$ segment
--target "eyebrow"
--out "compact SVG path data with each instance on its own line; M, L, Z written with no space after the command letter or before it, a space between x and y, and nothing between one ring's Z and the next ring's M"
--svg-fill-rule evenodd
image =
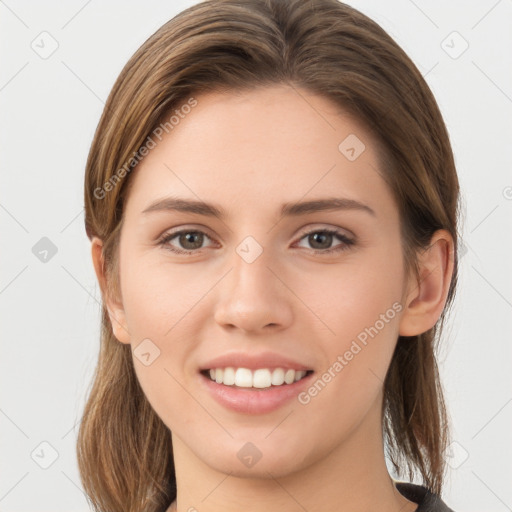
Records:
M356 200L347 198L327 198L300 202L284 203L281 208L281 216L298 216L323 211L355 210L365 212L370 214L376 216L375 211L369 206ZM226 217L224 210L218 206L200 201L193 200L175 197L167 197L156 201L150 204L142 213L145 214L152 212L173 211L190 213L222 219Z

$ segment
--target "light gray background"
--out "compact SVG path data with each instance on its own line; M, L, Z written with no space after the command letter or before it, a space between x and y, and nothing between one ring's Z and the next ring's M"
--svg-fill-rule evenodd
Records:
M112 84L129 57L157 28L194 1L101 2L80 0L64 2L0 0L1 63L0 68L1 145L0 221L2 230L0 293L2 338L0 428L1 451L0 512L88 511L76 467L75 446L77 428L98 351L100 299L83 224L83 170L93 134ZM464 198L463 229L466 252L462 259L458 295L440 360L441 371L454 428L454 443L444 499L456 512L504 512L512 509L512 452L511 319L512 297L510 261L512 224L511 127L512 113L512 0L463 1L353 0L348 2L381 24L414 60L434 92L450 132ZM42 237L48 237L58 250L41 262L32 249ZM43 60L30 45L51 49L51 38L42 32L46 31L59 43L55 53Z

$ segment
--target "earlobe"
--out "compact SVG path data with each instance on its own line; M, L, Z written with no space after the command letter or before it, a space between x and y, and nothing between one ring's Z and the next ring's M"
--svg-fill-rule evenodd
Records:
M442 312L445 305L452 277L454 264L453 239L449 232L445 230L438 230L432 235L430 246L418 255L419 280L410 278L408 288L404 301L405 307L401 318L399 335L404 336L415 336L423 333L434 327Z
M103 255L103 242L97 237L93 237L91 243L91 254L96 275L101 291L103 302L107 310L110 320L113 332L117 340L124 344L130 344L130 338L126 323L124 309L121 302L118 297L113 297L107 281L108 277L105 272L105 267Z

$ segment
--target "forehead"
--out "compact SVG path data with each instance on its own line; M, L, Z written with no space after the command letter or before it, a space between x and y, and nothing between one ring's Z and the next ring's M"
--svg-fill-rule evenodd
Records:
M195 107L181 110L179 106L175 106L173 128L154 138L156 143L134 172L131 195L139 210L148 200L171 194L202 200L208 200L254 212L274 202L282 203L308 196L342 195L358 200L384 195L381 199L390 199L386 186L380 175L375 143L360 123L329 99L298 88L287 86L273 86L246 91L212 92L195 96Z

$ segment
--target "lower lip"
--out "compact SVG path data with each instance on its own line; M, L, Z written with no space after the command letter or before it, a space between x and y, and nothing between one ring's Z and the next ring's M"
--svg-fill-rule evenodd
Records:
M301 379L291 384L285 384L262 389L252 388L242 388L218 384L202 374L199 374L202 381L215 400L225 407L232 410L240 413L253 414L262 414L271 412L281 407L300 393L303 388L307 386L314 372Z

